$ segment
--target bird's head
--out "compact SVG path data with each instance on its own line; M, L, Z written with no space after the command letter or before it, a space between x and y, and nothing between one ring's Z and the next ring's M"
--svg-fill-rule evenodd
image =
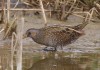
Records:
M29 28L23 36L23 38L29 37L34 38L36 35L38 31L38 29L31 28L30 30Z

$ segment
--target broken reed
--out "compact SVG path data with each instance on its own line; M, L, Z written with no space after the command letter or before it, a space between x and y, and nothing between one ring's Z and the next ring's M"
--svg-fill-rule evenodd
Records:
M18 41L19 47L17 49L17 58L16 56L17 60L17 70L22 70L22 54L23 50L23 46L22 42L23 44L22 38L23 34L24 22L24 17L21 18L22 23L19 25L18 23L19 26L18 35L17 39L18 37Z

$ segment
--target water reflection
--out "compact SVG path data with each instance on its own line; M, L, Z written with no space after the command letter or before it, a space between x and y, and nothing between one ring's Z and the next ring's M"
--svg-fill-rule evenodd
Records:
M91 70L91 66L90 68L89 65L91 62L91 60L89 58L85 57L86 58L82 57L78 58L66 57L63 56L61 52L61 54L55 53L48 53L48 56L45 58L38 61L34 63L33 64L31 68L27 70Z

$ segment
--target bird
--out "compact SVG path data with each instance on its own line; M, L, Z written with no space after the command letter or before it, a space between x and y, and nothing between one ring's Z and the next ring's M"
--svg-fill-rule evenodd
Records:
M74 42L80 37L84 35L85 34L83 30L83 28L89 23L84 22L86 23L82 23L74 26L68 26L56 25L43 27L38 29L34 28L32 28L28 29L24 35L24 37L29 37L33 39L33 41L34 41L39 44L47 46L42 50L51 50L46 48L50 47L49 46L54 48L53 51L57 51L57 47L59 46L59 47L63 48L63 46L65 46Z

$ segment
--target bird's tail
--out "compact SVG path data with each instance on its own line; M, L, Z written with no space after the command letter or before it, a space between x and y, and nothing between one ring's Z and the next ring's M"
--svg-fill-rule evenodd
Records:
M93 13L93 9L89 14L87 14L83 21L83 23L75 26L74 29L78 30L82 30L90 21ZM90 16L89 17L89 15L90 15Z
M79 25L74 26L74 29L79 30L81 30L90 22L86 21L85 21L81 24L77 24Z

